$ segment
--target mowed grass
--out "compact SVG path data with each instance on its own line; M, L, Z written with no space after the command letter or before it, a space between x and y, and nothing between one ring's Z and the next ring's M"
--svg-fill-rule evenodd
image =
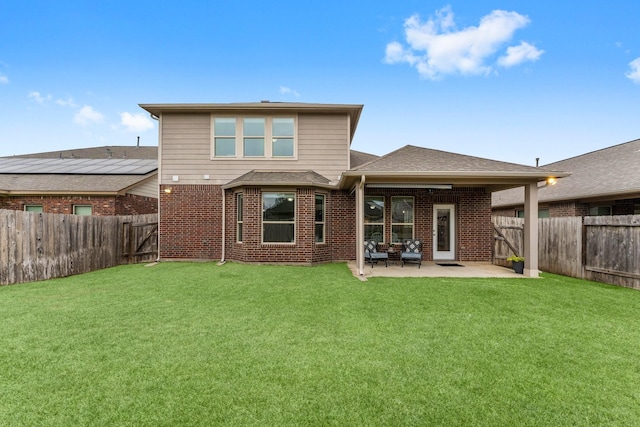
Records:
M68 278L0 288L0 425L97 426L255 425L350 425L485 425L489 426L640 425L640 292L547 274L541 279L420 279L376 278L360 283L343 264L303 267L199 263L162 263L155 266L124 266Z

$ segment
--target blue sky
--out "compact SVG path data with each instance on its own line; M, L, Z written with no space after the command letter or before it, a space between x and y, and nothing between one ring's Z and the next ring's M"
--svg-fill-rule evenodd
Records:
M157 144L157 126L137 104L142 103L200 103L274 101L365 104L352 148L381 155L408 144L512 162L534 165L536 156L544 164L640 138L640 2L625 0L575 2L569 1L341 1L245 1L223 2L185 1L55 1L3 0L0 4L0 156L106 145L135 145L139 135L143 146Z

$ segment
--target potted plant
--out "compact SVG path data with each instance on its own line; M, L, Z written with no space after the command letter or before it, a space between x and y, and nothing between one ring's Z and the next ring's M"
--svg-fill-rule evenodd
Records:
M512 266L515 273L519 274L523 274L524 266L524 257L516 256L517 255L513 255L509 257L508 256L507 261L511 261Z

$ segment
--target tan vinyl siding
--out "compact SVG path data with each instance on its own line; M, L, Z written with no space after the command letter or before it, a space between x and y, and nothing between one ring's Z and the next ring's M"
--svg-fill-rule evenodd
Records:
M297 159L217 159L211 160L211 114L164 114L162 118L161 168L163 184L224 184L251 170L268 170L279 171L312 170L337 183L340 174L348 168L349 146L349 119L346 114L332 115L301 114L297 116L298 134ZM178 176L178 182L173 181L174 176ZM209 175L209 180L204 179L204 175Z
M159 197L159 188L157 176L140 184L128 190L126 194L129 194L146 197L157 198Z

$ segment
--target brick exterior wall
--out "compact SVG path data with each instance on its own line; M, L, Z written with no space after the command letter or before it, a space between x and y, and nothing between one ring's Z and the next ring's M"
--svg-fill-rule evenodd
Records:
M220 259L221 255L222 192L220 186L214 185L162 185L160 189L159 236L159 258L164 259L180 259L203 260ZM170 189L171 193L164 191Z
M491 195L483 188L460 188L451 190L432 190L420 189L416 190L408 189L367 189L364 196L385 196L385 241L389 240L391 225L391 196L414 196L414 236L423 240L423 259L427 261L433 260L433 207L437 204L447 204L454 205L456 213L455 234L455 259L459 261L475 261L490 262L493 239L493 230L491 222ZM381 249L386 249L387 245L383 245Z
M333 261L355 260L356 254L355 229L356 225L355 194L345 191L329 191L305 187L289 190L296 192L296 218L295 243L262 243L262 188L248 187L243 189L225 191L226 240L225 259L239 262L304 264L308 265ZM222 255L222 188L215 185L171 185L171 193L166 193L163 186L160 193L160 257L164 259L220 259ZM385 230L388 235L391 229L391 196L415 196L415 236L424 240L424 260L433 260L433 204L454 204L456 211L456 261L490 261L493 238L493 229L491 223L491 195L482 188L464 188L443 191L387 189L367 190L366 196L380 195L385 197ZM315 244L315 193L326 195L325 243ZM237 226L236 195L240 191L243 196L243 242L237 242Z
M354 260L356 256L355 229L356 225L355 194L345 191L329 191L305 187L289 190L296 193L296 220L295 243L262 243L262 188L249 187L225 191L226 231L225 259L250 263L288 263L309 265L331 261ZM171 193L164 192L166 185L162 187L160 202L160 257L164 259L196 259L213 260L221 258L222 214L222 188L215 185L171 185ZM391 196L413 196L415 200L415 236L424 240L424 260L433 260L433 204L454 204L456 211L456 261L490 261L493 238L491 219L490 193L481 188L464 188L453 190L367 189L366 196L380 195L385 197L385 229L388 236L391 229ZM325 243L315 244L315 194L326 195ZM240 191L243 195L243 241L238 243L236 234L237 224L236 195Z
M115 215L138 215L150 213L157 213L158 207L158 199L156 198L128 194L123 196L116 196Z
M24 210L25 205L42 205L44 213L73 214L73 205L92 205L92 215L101 216L126 215L134 215L152 213L157 213L158 200L154 198L132 195L126 195L124 196L18 196L0 197L0 208L5 209L20 210Z

